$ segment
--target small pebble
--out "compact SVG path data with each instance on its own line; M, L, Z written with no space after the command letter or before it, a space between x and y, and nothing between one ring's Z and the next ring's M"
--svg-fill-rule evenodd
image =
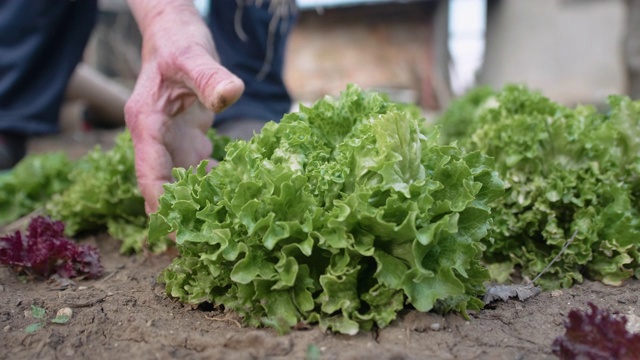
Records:
M76 289L79 290L85 290L89 288L86 286L80 286Z
M9 325L8 325L4 327L3 330L6 334L7 333L11 330L11 326Z
M552 290L550 294L551 296L552 297L558 297L563 295L563 292L560 290L553 290L553 292Z
M441 327L442 326L438 323L433 323L430 325L430 329L434 331L439 331Z
M0 285L0 291L4 291L5 289L3 285Z
M626 327L629 332L633 333L640 334L640 317L632 313L625 315L627 319L627 322Z
M64 307L64 308L59 309L57 313L57 316L67 316L70 320L73 314L73 310L72 309L68 307Z
M519 304L516 304L515 307L516 310L523 310L523 306Z

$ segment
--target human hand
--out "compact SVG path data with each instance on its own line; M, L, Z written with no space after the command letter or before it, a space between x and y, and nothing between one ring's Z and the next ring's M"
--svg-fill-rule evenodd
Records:
M144 199L147 213L156 212L158 205L158 200L163 191L162 184L172 181L171 171L175 167L187 167L195 165L210 156L213 147L205 134L213 123L213 114L203 111L196 103L198 99L209 111L219 112L237 100L245 89L242 81L219 64L211 35L190 0L165 1L161 7L152 0L130 0L129 4L143 34L142 66L132 95L125 107L125 117L134 145L136 174L139 188Z

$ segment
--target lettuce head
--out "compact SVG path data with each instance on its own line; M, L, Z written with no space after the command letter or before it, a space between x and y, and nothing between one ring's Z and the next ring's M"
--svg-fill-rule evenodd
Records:
M467 151L479 151L495 159L495 167L506 184L506 194L495 202L493 213L494 228L484 242L487 247L484 258L494 269L519 268L524 276L533 278L551 263L575 232L575 239L542 277L539 284L546 288L568 287L586 277L617 286L626 278L640 275L640 218L638 200L640 193L640 103L621 96L610 96L608 112L601 112L590 106L566 107L522 86L508 86L492 98L491 105L481 105L472 115L469 131L458 139L457 144ZM444 121L441 126L457 128L456 124Z
M504 185L493 169L492 161L477 152L465 153L453 145L438 145L436 129L428 129L416 108L392 103L377 93L365 93L355 86L349 86L338 99L327 97L308 107L302 106L299 112L287 114L280 123L269 123L252 140L231 142L226 148L226 159L208 173L204 162L196 170L174 169L175 183L165 185L158 212L151 216L149 235L151 241L175 231L180 255L159 275L168 295L191 304L207 301L236 311L249 326L269 325L282 332L300 322L319 323L322 328L350 334L376 326L383 327L395 319L397 312L408 304L420 311L465 311L483 306L477 296L484 293L483 281L488 280L488 272L479 264L483 247L480 242L491 226L490 203L502 194Z

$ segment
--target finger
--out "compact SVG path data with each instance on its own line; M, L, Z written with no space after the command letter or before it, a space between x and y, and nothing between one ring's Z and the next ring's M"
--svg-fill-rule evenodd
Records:
M138 186L145 201L145 206L147 213L157 211L158 201L163 192L162 184L172 181L171 172L173 165L173 161L167 149L163 140L165 128L169 122L165 114L150 104L149 95L142 95L153 87L154 79L142 71L132 95L125 107L125 117L133 142L135 154L135 164Z
M190 52L188 56L183 56L179 58L178 63L179 72L181 79L198 97L201 103L214 112L220 112L239 99L244 89L244 82L215 60L208 52L203 49L198 49Z
M167 143L174 162L174 167L180 167L187 168L198 165L204 159L210 156L212 152L212 145L208 137L197 128L192 127L175 125L172 131L167 138Z
M173 163L174 167L182 167L186 168L197 165L200 161L210 156L212 152L212 145L207 135L208 130L211 126L213 122L213 114L197 104L182 113L171 118L170 126L164 137L167 147L173 159Z
M168 183L172 181L171 171L173 167L173 161L166 147L162 141L162 134L155 131L153 127L141 131L141 127L133 126L131 129L132 139L134 144L136 176L141 194L145 200L145 208L148 213L156 212L158 207L158 201L163 192L163 184Z

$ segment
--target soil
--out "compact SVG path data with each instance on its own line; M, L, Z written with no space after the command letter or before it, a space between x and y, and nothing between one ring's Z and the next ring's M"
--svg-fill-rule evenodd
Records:
M561 291L543 293L525 301L511 300L496 303L482 311L472 314L469 321L456 314L442 315L405 310L389 327L352 336L323 332L317 326L294 330L282 337L270 329L243 328L234 313L224 313L211 306L193 308L167 298L162 285L156 283L157 274L169 264L174 254L123 256L118 253L118 243L106 235L96 235L80 240L99 247L105 271L101 279L77 281L71 284L21 278L8 268L0 268L0 359L310 359L553 359L551 345L555 338L564 333L563 323L568 312L573 308L587 309L587 302L637 318L640 313L640 280L630 280L620 287L611 287L595 282L589 282ZM74 312L67 324L49 323L35 333L29 334L24 329L36 321L31 314L31 305L44 308L48 319L53 319L59 309L69 307ZM48 141L31 145L30 150L49 149L58 146ZM62 140L66 148L78 145L68 139ZM94 143L99 137L81 140Z

